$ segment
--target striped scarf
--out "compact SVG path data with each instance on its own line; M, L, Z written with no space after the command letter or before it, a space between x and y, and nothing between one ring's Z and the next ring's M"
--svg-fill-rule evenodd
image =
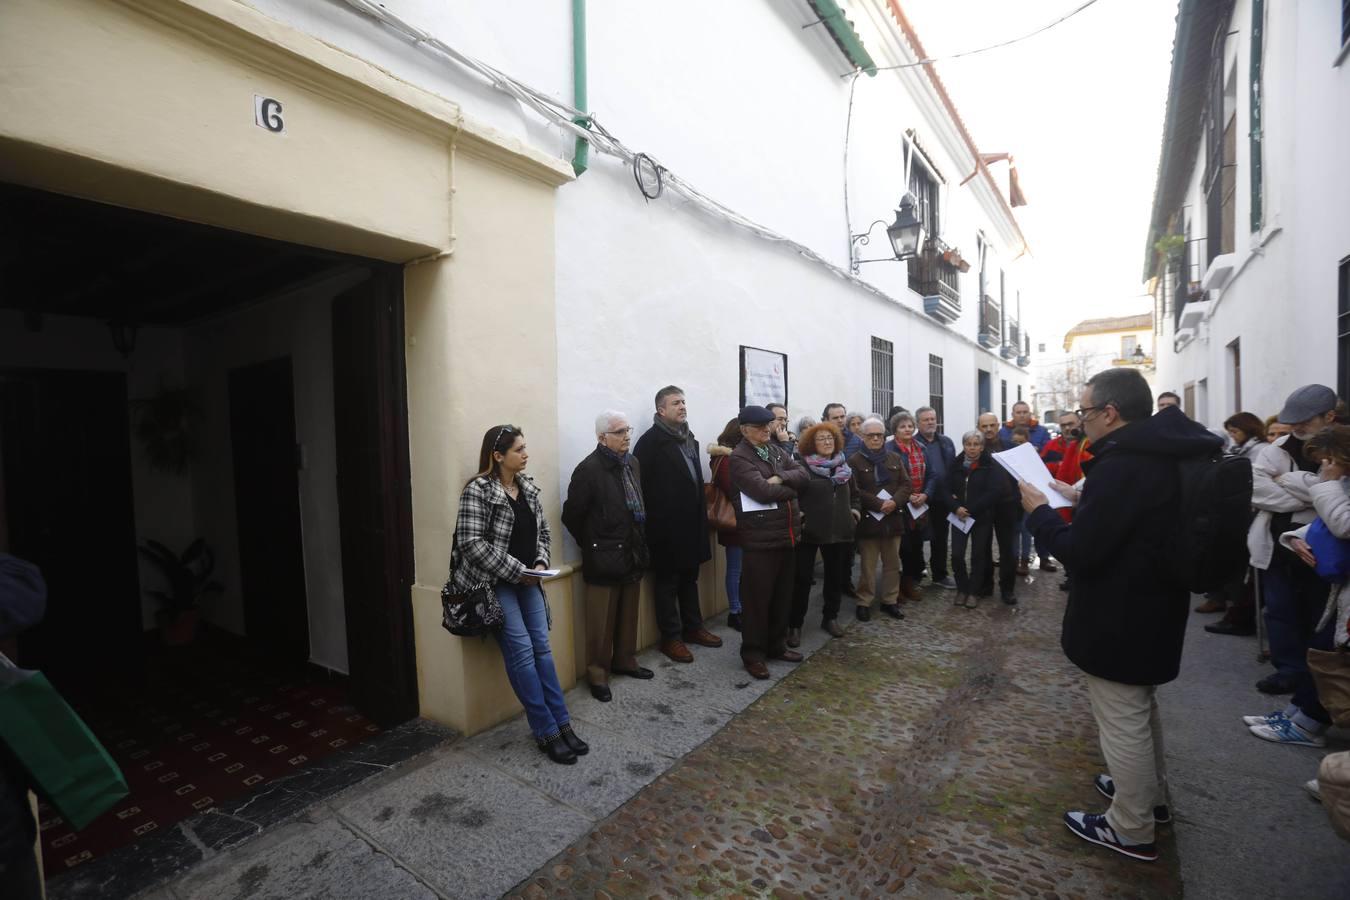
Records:
M635 521L640 524L645 522L646 515L642 496L632 472L630 454L620 454L600 444L599 449L605 454L619 463L626 504Z

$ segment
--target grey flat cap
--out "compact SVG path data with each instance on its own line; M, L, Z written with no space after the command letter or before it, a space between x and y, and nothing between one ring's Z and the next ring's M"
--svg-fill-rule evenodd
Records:
M1309 384L1301 387L1292 392L1277 417L1278 422L1285 424L1297 424L1336 409L1337 397L1334 390L1322 384Z

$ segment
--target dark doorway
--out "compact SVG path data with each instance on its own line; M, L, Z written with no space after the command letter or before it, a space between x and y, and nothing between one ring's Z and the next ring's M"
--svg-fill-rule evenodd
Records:
M60 686L111 668L124 672L138 657L142 623L132 492L126 382L123 374L58 370L0 370L0 438L9 552L39 565L48 584L48 609L44 621L19 639L19 664L43 670Z
M978 370L977 379L977 393L978 413L992 412L992 378L990 372L983 370Z
M411 510L403 324L402 271L393 267L374 270L370 279L333 299L332 310L334 394L344 595L352 702L377 723L388 726L418 715L418 704L410 591L413 579Z
M277 661L304 663L309 659L308 614L299 503L296 433L291 360L285 357L228 371L230 425L245 630L250 640Z

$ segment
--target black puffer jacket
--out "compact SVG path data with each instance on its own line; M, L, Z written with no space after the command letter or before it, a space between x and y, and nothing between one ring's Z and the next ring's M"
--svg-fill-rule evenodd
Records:
M733 451L730 457L730 479L736 495L733 499L737 514L737 533L746 552L791 549L802 540L802 518L798 492L805 487L809 476L806 470L790 458L782 448L772 443L768 444L769 460L761 459L750 442L744 439ZM742 503L742 493L760 503L777 503L775 509L745 512ZM776 475L782 479L782 484L771 484L768 479Z
M1104 679L1134 685L1156 685L1172 681L1178 675L1190 598L1189 591L1167 575L1165 561L1175 550L1174 525L1182 509L1178 465L1182 458L1213 454L1224 442L1177 409L1171 408L1125 426L1092 444L1093 459L1083 464L1087 479L1071 526L1046 504L1034 510L1027 523L1042 547L1069 567L1074 576L1064 619L1061 643L1068 658L1083 671Z
M1006 472L986 450L980 456L973 469L968 472L964 466L964 458L959 456L947 473L945 502L949 510L953 511L964 506L970 515L980 522L994 523L993 512L1007 504L1011 500L1010 480L1004 476Z
M636 521L626 502L620 461L598 448L579 463L573 473L562 512L562 521L582 549L583 579L590 584L613 585L640 580L649 562L643 526ZM640 491L641 482L639 461L630 454L627 460Z
M830 544L851 542L854 538L855 528L854 511L861 508L851 479L838 484L831 478L819 475L811 471L807 466L808 479L799 497L804 518L803 529L803 540L815 544Z

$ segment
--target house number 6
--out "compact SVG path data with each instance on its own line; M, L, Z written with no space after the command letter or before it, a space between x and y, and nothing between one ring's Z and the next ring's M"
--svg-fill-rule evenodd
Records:
M259 126L273 133L280 134L285 133L285 124L282 116L283 108L281 103L277 99L254 95L255 123Z

